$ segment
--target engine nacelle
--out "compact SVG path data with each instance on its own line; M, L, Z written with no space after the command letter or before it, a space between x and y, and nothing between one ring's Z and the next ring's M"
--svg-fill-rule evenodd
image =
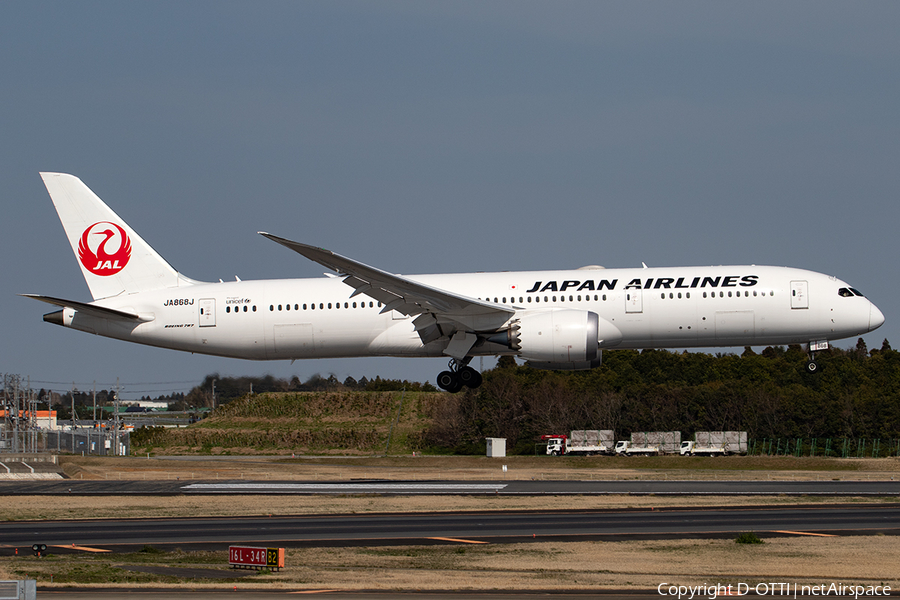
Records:
M509 329L509 338L513 341L512 348L519 351L519 355L536 368L577 370L594 368L599 365L602 357L601 348L617 345L622 340L622 334L613 324L601 318L595 312L569 309L553 309L544 311L527 311L522 313Z

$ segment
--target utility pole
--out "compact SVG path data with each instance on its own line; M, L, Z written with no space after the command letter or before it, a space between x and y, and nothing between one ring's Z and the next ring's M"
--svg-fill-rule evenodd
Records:
M75 430L76 426L75 415L75 400L74 396L75 388L75 384L73 381L72 387L71 398L72 420L71 446L71 450L74 455L75 452Z
M17 374L14 378L14 397L15 409L14 413L15 423L15 452L20 452L22 449L19 441L20 423L20 416L21 416L19 400L19 378Z
M117 376L116 386L116 390L114 406L114 442L115 446L114 451L114 456L119 456L119 394L120 390L119 379Z
M215 410L216 406L215 385L216 379L212 379L212 407L213 411Z
M34 403L34 396L30 386L30 374L27 379L27 384L26 388L28 413L27 425L28 424L25 443L25 449L26 453L29 452L28 448L31 448L30 452L36 452L36 446L34 438L34 431L36 427L36 419Z
M99 430L97 429L96 404L96 381L94 381L92 385L92 397L93 401L92 414L92 420L91 427L88 431L87 440L87 451L90 455L92 448L91 443L92 432L96 431L99 437Z

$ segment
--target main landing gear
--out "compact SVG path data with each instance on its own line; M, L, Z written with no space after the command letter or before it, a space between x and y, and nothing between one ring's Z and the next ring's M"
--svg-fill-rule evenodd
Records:
M437 385L442 389L451 393L455 393L461 390L463 387L476 388L480 386L482 382L482 375L475 369L466 365L472 357L468 357L462 361L451 359L449 363L449 370L441 372L437 378Z

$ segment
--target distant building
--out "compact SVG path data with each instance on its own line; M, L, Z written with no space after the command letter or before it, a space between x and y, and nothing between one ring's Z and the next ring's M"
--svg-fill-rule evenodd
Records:
M140 407L145 408L160 410L167 410L169 403L170 402L158 401L141 400L138 404Z
M34 420L37 427L41 429L50 430L57 430L57 411L38 410L34 412ZM24 422L31 418L30 411L19 410L19 419ZM7 419L7 411L0 408L0 419Z

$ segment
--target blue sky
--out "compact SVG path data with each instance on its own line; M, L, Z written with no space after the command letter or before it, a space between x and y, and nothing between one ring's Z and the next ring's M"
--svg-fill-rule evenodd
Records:
M889 2L261 2L0 2L0 168L3 197L4 294L0 294L0 372L18 373L55 388L121 379L128 395L189 388L206 374L382 376L432 380L444 360L358 359L262 363L195 356L99 338L41 322L45 307L15 294L40 293L87 301L90 296L38 174L40 170L71 172L82 179L182 273L200 280L317 277L324 269L256 235L259 230L322 246L397 273L549 269L601 264L609 267L752 263L797 266L836 275L865 292L886 314L887 324L866 338L871 347L887 338L900 346L895 259L900 169L900 36L900 4Z

